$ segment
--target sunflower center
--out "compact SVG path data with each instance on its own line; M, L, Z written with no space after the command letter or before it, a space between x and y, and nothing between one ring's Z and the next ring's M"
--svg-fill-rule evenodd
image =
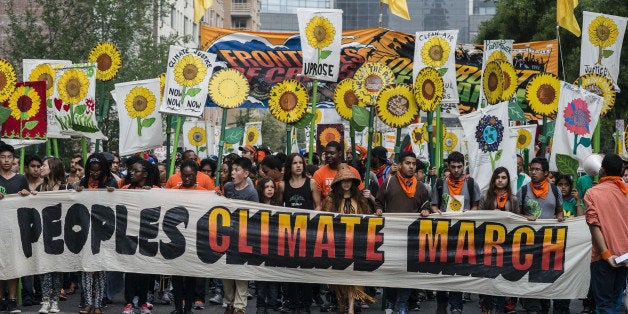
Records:
M247 141L251 143L255 140L255 133L252 131L247 134Z
M188 63L190 64L186 64L182 71L183 77L187 80L191 80L195 79L199 71L198 67L194 64Z
M144 96L138 95L139 96L135 96L132 103L133 105L134 110L135 110L138 112L143 112L148 106L148 101Z
M282 109L283 110L287 112L293 110L297 105L298 101L297 96L294 92L288 91L282 94L279 100L279 104Z
M355 105L357 105L359 101L355 94L351 89L344 94L343 99L345 103L346 107L347 107L350 109Z
M31 108L33 104L33 102L31 98L25 95L23 95L19 97L17 101L17 105L18 109L22 112L28 112Z
M316 25L313 30L313 34L317 41L320 42L324 41L327 35L327 31L324 26L320 25Z
M74 77L67 82L66 86L66 90L69 96L72 97L78 97L80 93L81 83L79 79Z
M431 80L425 80L422 85L421 89L423 97L429 101L433 99L435 95L435 92L436 88L434 82Z
M550 104L554 101L556 93L556 92L552 86L548 84L544 84L540 85L537 91L537 97L542 104L546 105Z
M110 69L112 65L112 57L104 53L99 55L96 61L97 61L97 67L99 71L106 71Z
M446 138L445 141L445 145L449 146L453 146L453 139L450 138Z
M523 145L526 143L526 136L524 134L520 134L522 135L519 135L517 140L518 144Z
M417 143L421 141L423 136L423 133L420 131L416 132L413 132L413 139L415 143Z
M48 73L42 73L42 74L38 76L37 80L40 81L45 81L46 83L46 90L53 88L53 80L52 76Z
M383 82L382 78L375 74L370 74L365 80L365 86L366 90L372 93L377 92L381 90L383 86Z
M504 72L503 79L503 89L505 90L509 88L510 84L510 76L508 75Z
M201 142L203 138L203 135L199 132L195 132L194 134L193 132L192 138L197 142Z
M600 86L593 84L592 85L586 86L585 89L586 90L599 96L604 96L604 92L602 88Z
M441 61L443 58L443 48L439 45L435 45L431 47L430 47L428 52L431 59L435 61Z
M7 83L7 79L5 74L3 73L5 72L0 72L0 89L4 89L6 87Z
M606 41L610 36L610 32L611 32L609 27L605 25L599 25L596 29L595 31L597 36L600 40L601 41Z
M409 106L409 102L407 98L400 95L396 95L392 97L391 97L387 103L387 108L390 113L398 117L403 115L407 113Z
M489 73L488 82L488 87L490 91L494 91L497 89L498 83L498 78L496 74L497 73L491 72Z
M336 141L337 140L335 135L334 132L326 132L325 135L325 141L328 143L332 141Z

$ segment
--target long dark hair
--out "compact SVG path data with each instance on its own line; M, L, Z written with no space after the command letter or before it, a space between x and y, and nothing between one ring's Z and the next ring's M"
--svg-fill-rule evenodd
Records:
M100 173L98 177L98 188L103 188L107 187L107 184L111 175L110 167L109 163L103 154L99 153L94 153L88 157L87 162L85 166L85 176L80 180L80 185L87 189L89 185L89 180L91 173L90 165L95 164L99 164L100 168Z
M275 191L273 195L270 199L270 204L273 205L280 205L279 195L277 186L274 183L270 177L264 177L259 179L257 185L256 184L256 189L258 193L259 202L261 203L265 203L265 200L264 191L266 183L271 182L275 188Z
M49 157L43 161L48 163L49 173L48 175L44 177L44 182L41 187L42 191L52 191L55 185L59 184L60 187L67 183L64 168L63 162L61 159L54 157Z
M289 155L288 154L284 167L284 181L287 182L291 179L292 173L291 166L295 158L299 157L302 159L303 163L303 171L302 176L304 179L307 175L306 174L306 164L305 159L301 154L297 153L293 153Z
M359 209L363 209L364 212L369 212L370 207L367 200L359 189L359 184L358 180L352 180L352 185L349 191L350 193L350 198L356 200ZM327 197L331 198L332 207L332 211L337 211L344 202L344 191L341 186L342 180L333 185L332 184L332 188Z
M494 171L491 177L489 187L486 193L486 198L487 204L493 204L496 199L496 187L495 182L498 175L505 172L507 177L507 183L505 189L510 199L511 194L511 190L510 175L508 170L504 167L497 167Z

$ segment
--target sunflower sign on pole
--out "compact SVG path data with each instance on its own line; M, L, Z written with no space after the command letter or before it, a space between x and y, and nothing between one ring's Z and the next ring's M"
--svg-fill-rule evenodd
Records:
M387 86L395 83L395 76L391 69L382 63L372 62L366 62L355 72L353 79L353 87L358 98L370 107L369 115L367 149L368 153L365 165L366 169L364 179L365 187L370 184L370 176L371 150L373 143L374 106L381 91Z
M437 110L441 102L444 92L444 83L443 79L438 71L431 67L425 67L418 72L414 84L414 93L415 99L420 109L427 112L427 119L428 141L430 149L429 157L431 165L440 166L440 159L436 155L440 149L435 149L433 144L432 127L433 113L436 109L437 115L437 135L436 137L439 141L440 123L440 110ZM439 165L435 165L438 160Z
M550 164L550 170L577 175L577 171L579 163L583 162L589 155L593 154L592 145L592 137L593 131L598 123L603 103L603 98L587 91L579 87L566 82L561 82L560 89L560 98L558 104L558 112L553 136L552 153L549 160Z
M15 89L17 81L16 74L14 67L8 61L4 59L0 59L0 76L4 78L0 82L0 103L6 101L12 94ZM11 110L6 107L0 106L0 127L10 116Z
M219 71L213 75L209 82L209 95L212 101L222 108L222 117L218 148L218 158L217 169L221 168L223 151L225 144L235 144L241 141L244 134L244 129L238 127L226 129L227 119L227 109L237 108L246 100L249 95L250 89L248 80L242 73L235 69L225 69ZM218 170L215 179L215 185L220 186L220 174Z
M402 138L401 133L402 129L414 121L419 114L419 109L414 97L412 87L404 84L396 84L385 87L379 94L376 104L376 111L379 118L387 125L397 129L394 149L396 163L401 150L401 142Z
M506 62L512 64L513 40L485 40L484 45L482 77L479 102L481 108L487 104L492 105L497 103L503 101L504 87L504 76L500 62ZM515 92L517 86L516 81L513 83Z
M535 157L535 140L537 128L537 124L529 124L525 125L511 126L511 130L516 137L516 145L517 153L523 157L524 161L524 165L527 165L529 161Z
M443 151L444 157L448 157L449 154L454 151L457 151L461 153L466 156L468 156L468 151L464 131L461 127L448 127L444 133L443 144Z
M429 141L428 136L427 123L416 123L408 126L410 138L410 142L413 150L417 156L418 160L426 161L430 159L429 153L428 142Z
M169 114L177 115L173 152L170 162L169 174L174 173L175 157L176 151L183 122L183 116L190 116L197 117L202 114L208 91L208 83L212 73L215 63L216 55L195 49L170 46L167 65L166 78L166 82L159 112ZM226 93L232 92L225 90Z
M337 81L340 70L340 55L342 32L342 10L334 9L309 9L297 8L297 14L301 44L303 65L301 75L308 77L313 79L312 102L312 107L311 114L315 115L318 90L318 80L329 81L333 82ZM312 119L310 130L310 134L308 158L308 162L312 163L314 144L314 131L315 125Z
M205 121L200 120L194 121L189 121L189 120L184 123L183 128L183 135L184 145L185 149L190 149L194 150L197 156L202 159L208 157L210 153L210 148L209 144L210 140L210 135L213 135L213 130L209 124Z
M98 99L98 110L96 117L99 127L101 126L103 119L107 116L109 109L109 99L106 97L105 86L104 82L109 81L115 77L121 67L122 63L121 53L115 44L108 42L101 42L92 48L88 56L88 62L96 63L97 65L96 79L100 82L100 91ZM95 152L99 152L100 146L100 139L96 139Z
M245 124L245 130L244 141L245 145L258 146L262 145L262 122L249 122Z
M541 135L539 139L542 145L541 148L542 156L545 156L547 144L549 143L549 139L548 132L550 132L550 128L548 126L547 118L555 115L558 109L558 103L560 92L560 81L556 75L549 73L539 73L531 78L526 87L526 92L525 96L531 110L538 115L543 116Z
M115 89L111 93L116 104L119 118L119 151L120 155L128 155L157 148L163 145L164 138L161 115L156 110L158 102L160 98L160 83L158 78L115 84Z
M368 112L363 108L367 105L360 101L353 90L353 79L347 78L338 83L334 92L334 100L335 108L340 117L350 122L349 136L350 140L352 158L356 159L356 153L355 149L356 145L355 132L357 131L361 132L368 123Z
M308 98L307 91L301 82L294 80L284 80L274 85L270 92L270 96L268 101L270 113L278 120L287 124L286 127L287 153L291 152L291 136L293 125L301 120L306 115ZM315 121L314 117L311 113L310 120ZM305 125L310 121L304 121Z

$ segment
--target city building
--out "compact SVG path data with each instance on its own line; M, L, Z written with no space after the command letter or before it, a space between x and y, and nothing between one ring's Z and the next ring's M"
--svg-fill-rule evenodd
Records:
M325 9L334 8L334 0L261 0L261 8L260 13L261 21L261 25L260 29L264 31L287 32L298 32L298 22L296 12L296 8L320 8Z

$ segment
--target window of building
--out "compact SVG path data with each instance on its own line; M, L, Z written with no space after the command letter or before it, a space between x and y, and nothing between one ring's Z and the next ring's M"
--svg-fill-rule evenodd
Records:
M169 19L169 26L173 28L174 28L175 20L175 10L174 6L171 6L170 10Z
M190 19L188 17L184 17L183 29L184 35L188 35L189 33L189 25Z
M232 18L232 28L234 29L238 29L242 30L247 29L247 19L245 18Z

